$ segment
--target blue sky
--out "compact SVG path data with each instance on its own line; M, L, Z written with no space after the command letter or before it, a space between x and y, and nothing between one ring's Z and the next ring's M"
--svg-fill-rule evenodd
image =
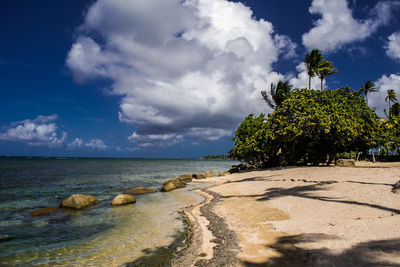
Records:
M370 104L380 115L385 105L384 96L387 89L395 89L400 95L400 1L347 0L279 1L172 0L136 1L114 0L80 1L39 1L5 0L0 2L0 102L0 155L68 156L141 157L194 157L210 154L225 154L232 146L231 137L233 131L247 114L272 111L262 102L260 91L269 88L270 83L284 78L296 87L306 87L307 78L302 61L307 50L319 48L341 73L326 78L325 90L347 85L357 90L367 79L375 82L380 91L369 96ZM313 80L313 85L318 89L319 81Z

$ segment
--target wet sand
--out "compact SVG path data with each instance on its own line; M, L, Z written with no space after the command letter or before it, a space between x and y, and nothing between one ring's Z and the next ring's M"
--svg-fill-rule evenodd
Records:
M400 195L392 194L391 187L400 177L400 163L377 163L357 162L356 168L330 167L296 167L280 168L236 174L203 180L199 182L214 182L216 185L198 192L207 198L207 202L186 211L192 222L194 231L192 245L180 259L186 258L185 266L356 266L378 265L391 266L400 266ZM182 261L177 260L175 266L183 266Z

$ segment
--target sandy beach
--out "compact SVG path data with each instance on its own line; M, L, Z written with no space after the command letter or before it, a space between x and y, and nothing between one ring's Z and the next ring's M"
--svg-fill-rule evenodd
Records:
M205 202L198 206L188 209L187 213L193 225L194 232L191 245L175 263L175 266L254 266L400 266L400 196L391 192L392 185L400 179L400 163L379 163L357 162L356 167L298 167L276 168L263 171L256 171L205 179L200 182L212 182L216 185L196 192L207 198Z

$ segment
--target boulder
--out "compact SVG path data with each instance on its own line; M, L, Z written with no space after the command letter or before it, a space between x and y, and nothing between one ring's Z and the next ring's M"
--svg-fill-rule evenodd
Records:
M90 195L76 194L75 194L62 201L60 207L67 208L77 209L81 209L85 208L89 206L95 205L99 203L99 200L94 197Z
M339 159L337 162L336 166L341 167L355 167L355 160L353 159Z
M125 191L124 194L137 195L139 195L144 194L157 192L157 190L151 188L141 187L134 187L136 188L132 188Z
M237 165L237 167L239 171L240 173L240 171L244 171L247 170L247 166L246 165L241 163L242 164Z
M191 182L192 182L193 176L192 174L182 174L184 175L179 175L177 179L178 179L186 183Z
M193 178L196 179L203 179L207 178L205 174L201 173L195 173L194 175L193 173Z
M129 194L119 194L112 200L111 205L123 205L127 204L134 203L136 202L136 198L133 195Z
M228 172L231 174L234 173L238 173L240 171L238 166L234 165L232 165L229 170Z
M176 189L176 187L174 183L172 182L166 182L168 183L164 183L164 184L160 191L162 192L166 192Z
M213 172L207 171L205 173L206 177L212 177L213 176L212 173Z
M159 191L166 192L176 189L180 188L184 188L186 185L186 183L178 177L179 178L173 178L165 182L164 183L162 189Z
M49 207L45 208L37 209L35 210L30 212L29 214L34 217L43 216L45 216L55 212L59 209L58 208L52 207Z

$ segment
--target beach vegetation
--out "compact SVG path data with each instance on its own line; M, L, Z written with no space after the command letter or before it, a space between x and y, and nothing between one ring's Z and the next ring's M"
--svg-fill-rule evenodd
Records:
M368 149L381 146L385 141L385 125L372 109L370 109L361 95L347 87L342 87L335 90L322 91L318 90L294 89L276 110L265 118L263 114L256 118L252 113L245 119L235 132L233 139L235 146L229 154L232 158L254 164L269 166L328 163L337 159L337 155L341 153L350 153L356 151L367 151Z
M288 81L283 81L279 80L279 81L276 85L272 83L271 82L271 87L270 92L271 98L266 91L261 91L261 94L264 100L267 104L268 106L274 110L281 106L282 102L287 98L292 88Z

